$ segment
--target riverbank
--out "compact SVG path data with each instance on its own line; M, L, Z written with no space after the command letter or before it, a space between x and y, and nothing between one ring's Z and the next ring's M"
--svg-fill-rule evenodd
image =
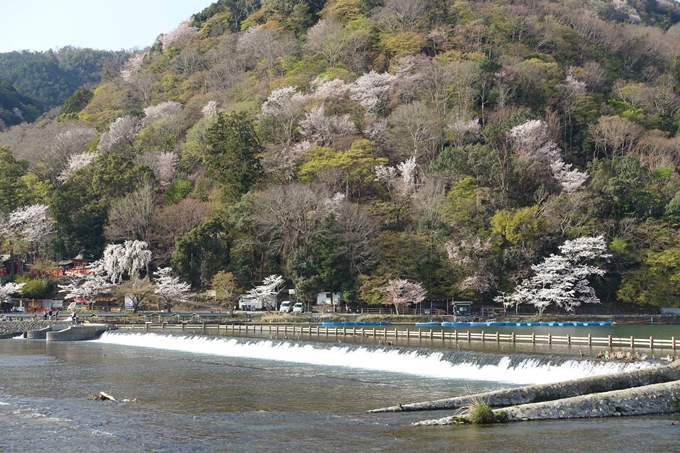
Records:
M20 321L0 321L0 337L9 337L21 334L27 331L40 330L54 325L56 321L44 320L24 320Z

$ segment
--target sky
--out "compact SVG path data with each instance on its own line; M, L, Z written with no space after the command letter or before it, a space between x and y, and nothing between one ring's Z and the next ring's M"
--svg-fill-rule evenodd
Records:
M205 8L216 0L0 0L0 52L23 50L43 51L68 46L106 50L126 50L151 46L159 34L169 32L175 28L185 19Z

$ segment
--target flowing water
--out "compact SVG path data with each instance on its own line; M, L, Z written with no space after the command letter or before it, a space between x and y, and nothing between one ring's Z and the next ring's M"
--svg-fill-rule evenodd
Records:
M109 332L98 341L54 343L19 339L0 341L0 451L35 452L253 452L458 451L672 452L680 450L680 416L552 421L483 426L411 427L410 422L450 415L450 411L410 413L367 414L365 410L393 404L450 397L474 392L602 374L654 364L595 361L561 353L477 351L430 347L396 346L261 338L184 336L153 333ZM102 391L127 401L105 402L86 399Z

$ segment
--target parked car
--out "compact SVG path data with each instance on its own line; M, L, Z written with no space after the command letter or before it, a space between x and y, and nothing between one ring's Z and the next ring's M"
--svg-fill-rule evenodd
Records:
M280 306L279 311L279 312L290 313L292 309L292 306L290 301L283 301Z
M293 314L299 314L304 313L304 306L301 302L296 302L292 310Z

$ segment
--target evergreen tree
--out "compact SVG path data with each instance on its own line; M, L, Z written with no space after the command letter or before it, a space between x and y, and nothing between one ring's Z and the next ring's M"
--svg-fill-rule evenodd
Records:
M262 169L259 158L262 148L252 122L244 113L233 112L227 115L219 113L215 124L208 129L206 136L206 143L205 164L214 177L224 185L224 193L229 200L235 201L250 190L262 175Z

